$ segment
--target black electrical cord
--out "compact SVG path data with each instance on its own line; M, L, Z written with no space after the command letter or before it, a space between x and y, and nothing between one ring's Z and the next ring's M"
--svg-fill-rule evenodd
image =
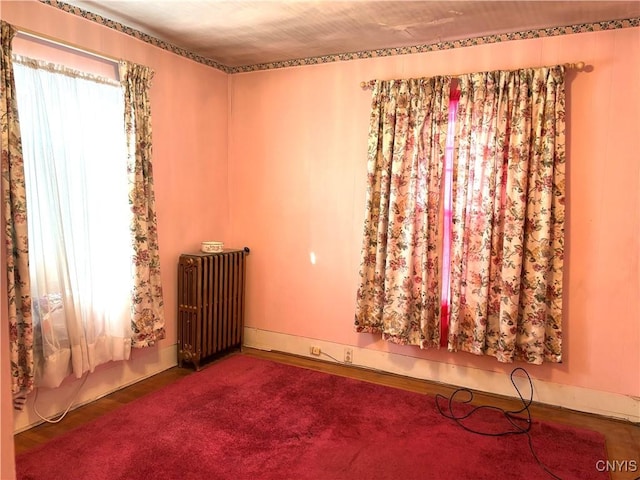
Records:
M436 406L440 414L447 418L455 421L461 428L472 433L487 436L502 436L524 434L527 436L530 449L534 458L543 470L557 480L562 480L545 466L537 456L534 449L530 432L531 426L531 413L529 408L533 401L533 383L528 373L523 368L519 367L513 370L510 375L510 380L524 406L518 410L505 410L498 407L487 405L476 406L467 413L463 415L456 415L453 411L453 406L455 402L468 404L472 402L474 395L470 389L464 388L456 389L449 398L439 394L436 395ZM484 432L472 429L463 424L462 421L469 417L479 410L491 410L501 412L514 428L514 429L501 432ZM526 401L514 380L514 374L519 371L523 372L528 380L530 388L530 396ZM440 405L441 400L448 400L448 411L443 411ZM461 393L467 394L468 398L463 400L457 400L456 396ZM518 416L524 412L526 417Z

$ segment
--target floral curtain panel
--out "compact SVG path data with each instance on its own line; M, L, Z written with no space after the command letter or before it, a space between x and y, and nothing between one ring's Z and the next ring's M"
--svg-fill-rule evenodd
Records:
M384 339L403 344L439 347L439 340L451 350L490 355L505 363L520 359L529 363L560 362L562 357L562 295L564 246L565 154L565 113L564 66L468 74L459 77L459 100L455 122L451 216L451 257L449 265L441 265L442 223L446 220L442 176L447 133L451 81L449 77L375 82L369 137L367 207L355 320L356 331L382 334ZM440 288L450 300L448 325L440 316ZM448 332L448 338L440 338L441 323ZM448 273L449 285L442 285L443 272Z
M447 137L450 77L433 78L387 81L376 81L373 89L368 150L368 176L367 207L360 270L361 282L358 289L355 319L356 330L362 332L381 333L386 340L423 347L439 345L439 313L441 286L439 247L440 231L439 209L441 192L441 180Z
M133 303L132 327L133 331L132 346L138 348L152 345L165 337L164 307L160 271L160 264L152 167L152 135L149 93L154 72L147 67L123 61L120 65L120 76L125 92L125 121L129 153L129 163L128 167L130 192L129 200L133 216L131 230L134 247L134 256L135 284L132 297Z
M33 389L34 383L33 327L32 320L28 253L27 214L25 182L12 60L12 40L16 32L14 28L4 21L0 21L1 35L0 80L0 109L2 161L2 183L7 271L7 283L12 389L14 395L27 393Z
M564 242L565 158L565 111L564 66L471 74L461 76L454 163L452 264L451 269L451 309L449 349L496 356L499 361L509 362L517 359L536 364L561 361L561 327Z

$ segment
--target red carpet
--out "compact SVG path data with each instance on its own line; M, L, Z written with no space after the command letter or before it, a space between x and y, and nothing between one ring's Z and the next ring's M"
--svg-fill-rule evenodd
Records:
M551 479L532 456L526 435L487 437L467 432L438 413L432 397L245 356L234 355L105 415L94 421L17 457L18 479L111 480L176 480L249 479L370 480ZM599 433L535 421L531 431L533 445L540 460L556 475L564 480L608 479L608 474L596 472L596 461L606 459L603 435ZM474 428L499 430L507 428L503 419L491 412L484 412L472 422Z

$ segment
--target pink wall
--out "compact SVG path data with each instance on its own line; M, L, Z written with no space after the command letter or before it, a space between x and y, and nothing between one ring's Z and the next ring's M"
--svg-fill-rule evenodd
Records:
M228 76L224 73L152 46L110 29L36 1L2 2L1 18L16 26L96 52L118 58L123 58L152 67L155 73L151 94L153 133L153 159L162 274L167 322L167 338L159 344L159 348L174 345L177 340L175 314L176 310L176 274L178 255L183 252L198 250L200 242L205 239L225 239L228 231L227 142ZM4 448L5 442L12 442L13 425L7 430L4 419L13 417L11 405L3 401L10 385L3 374L2 379L2 467L1 478L13 478L9 473L13 467L12 449ZM4 360L7 346L3 340L1 348ZM108 379L117 384L118 378Z
M387 344L373 335L353 333L353 317L365 196L367 135L371 92L360 89L360 81L378 78L396 78L513 68L585 60L592 72L568 73L568 200L565 314L565 362L560 365L526 366L532 377L551 382L628 395L640 395L640 295L639 265L640 223L640 92L636 89L640 76L640 49L640 28L501 43L414 55L379 58L232 75L229 165L232 240L252 246L248 269L247 323L250 327L505 373L514 369L491 358ZM316 253L317 264L310 263L310 252Z
M176 343L175 313L176 309L176 278L177 260L180 253L198 250L200 242L205 239L225 239L228 229L227 162L227 122L228 76L222 72L160 49L108 28L35 1L3 3L2 18L17 27L25 29L116 58L123 58L152 67L155 72L151 91L154 175L161 256L161 262L167 319L167 338L164 344Z

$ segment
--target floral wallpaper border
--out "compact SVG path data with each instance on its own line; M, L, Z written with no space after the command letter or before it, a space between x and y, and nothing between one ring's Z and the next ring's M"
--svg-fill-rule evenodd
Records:
M188 58L199 63L210 66L228 73L232 73L231 68L213 60L194 53L165 41L154 37L145 33L99 15L57 0L39 0L41 3L55 7L68 13L73 14L120 32L150 44L154 46L184 57Z
M563 35L610 30L640 26L640 17L591 23L491 35L460 40L448 41L430 44L344 53L235 67L227 66L213 60L194 53L117 22L57 0L38 0L42 3L52 6L128 35L157 47L231 74L291 67L313 65L343 61L438 51L507 41L539 38Z
M247 72L297 66L311 65L351 60L439 51L485 44L497 43L506 41L530 39L563 35L636 27L640 26L640 17L635 18L569 26L542 29L491 35L459 40L441 42L437 43L404 47L389 48L374 50L330 55L292 60L228 68L233 73Z

